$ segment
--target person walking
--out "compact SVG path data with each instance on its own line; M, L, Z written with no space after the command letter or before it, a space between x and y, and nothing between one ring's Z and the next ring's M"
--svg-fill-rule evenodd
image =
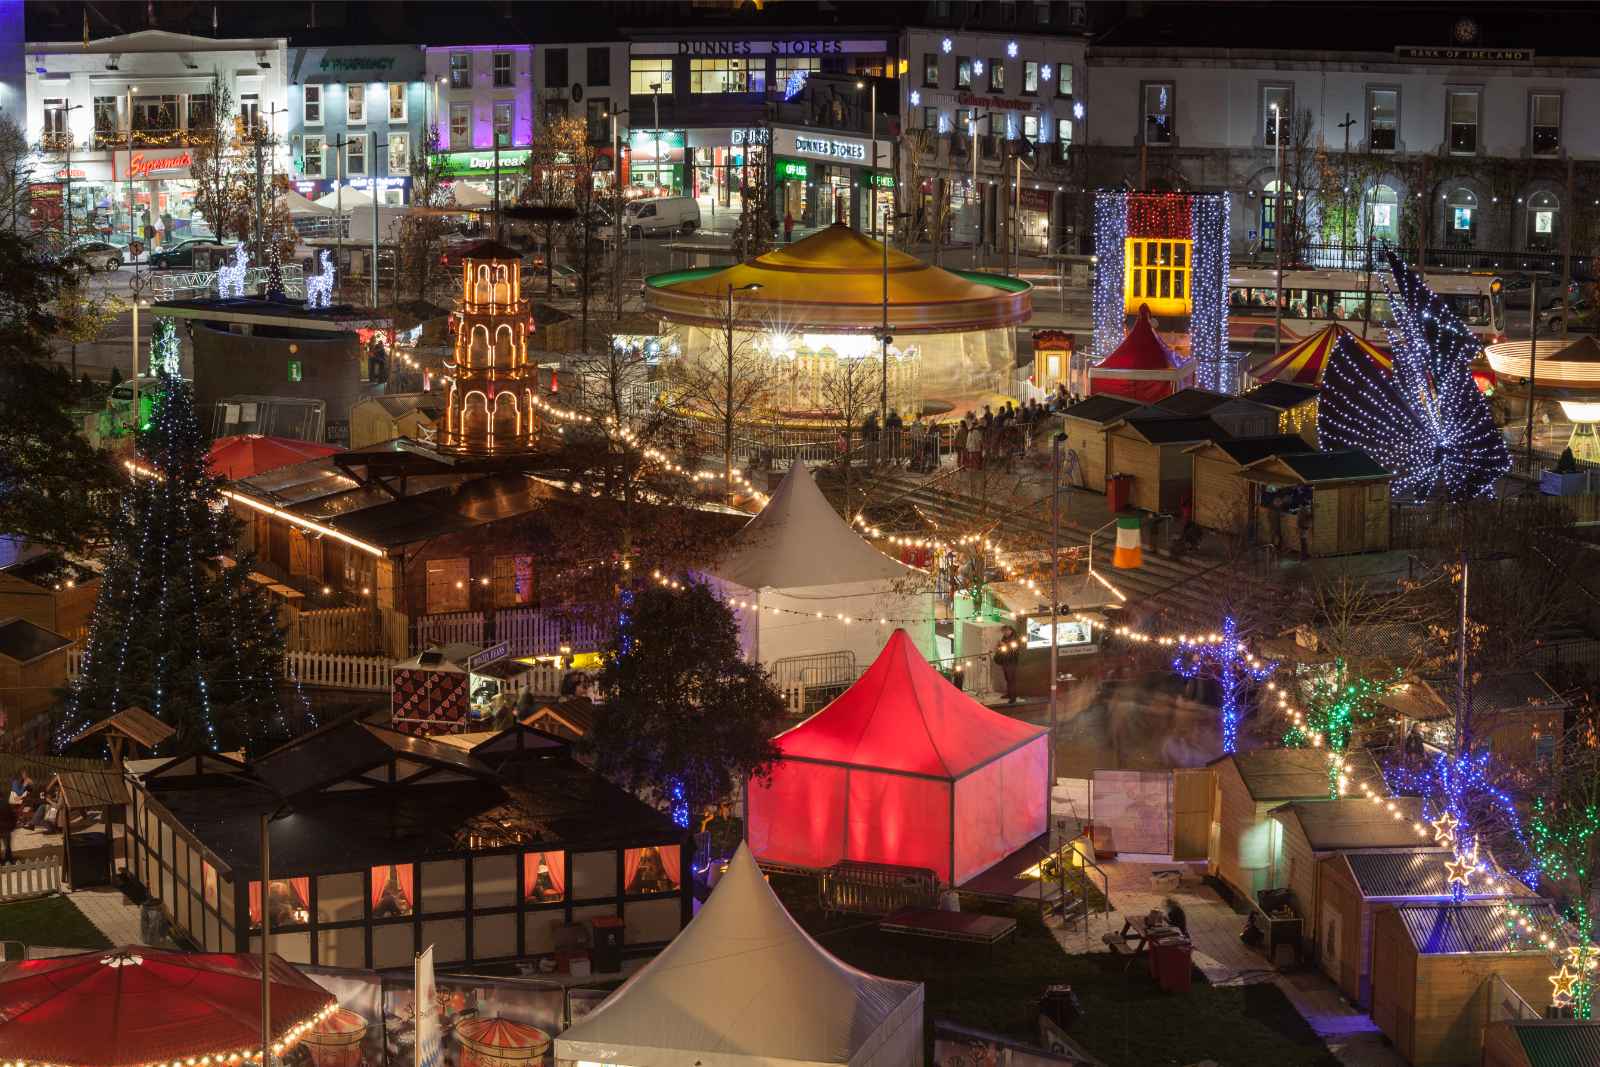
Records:
M1008 704L1015 704L1017 699L1016 688L1016 669L1019 656L1018 647L1018 636L1016 630L1009 625L1002 629L999 643L992 656L994 664L1000 668L1004 682L1005 697Z
M886 438L885 446L886 462L897 466L900 461L902 449L901 437L904 426L902 418L897 409L890 409L886 415L884 427Z
M970 431L967 417L963 416L958 425L953 438L953 448L958 469L965 469L967 465L967 450Z

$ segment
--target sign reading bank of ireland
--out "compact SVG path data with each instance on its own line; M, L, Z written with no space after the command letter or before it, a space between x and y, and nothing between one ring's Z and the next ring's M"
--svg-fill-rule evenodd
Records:
M854 161L865 161L867 153L865 145L859 142L811 137L796 137L794 143L795 151L800 154Z

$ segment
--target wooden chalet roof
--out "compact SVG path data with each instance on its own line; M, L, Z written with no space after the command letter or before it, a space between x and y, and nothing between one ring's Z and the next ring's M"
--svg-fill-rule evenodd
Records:
M123 776L119 772L109 770L83 770L58 772L54 780L61 785L64 804L69 809L92 809L115 805L125 805L130 802Z
M1212 767L1232 761L1253 800L1258 801L1285 800L1320 800L1327 797L1329 787L1327 751L1316 748L1300 749L1263 749L1224 756L1212 762ZM1357 750L1347 753L1346 762L1351 779L1377 783L1383 781L1379 766L1368 751Z
M1396 797L1391 802L1396 810L1391 811L1387 804L1375 804L1364 798L1289 803L1271 812L1281 823L1298 825L1313 851L1333 851L1355 848L1411 848L1428 839L1420 838L1413 827L1421 818L1420 799L1415 797Z
M152 750L171 737L177 731L141 707L131 706L89 726L70 739L69 746L96 734L103 733L118 734L147 750Z

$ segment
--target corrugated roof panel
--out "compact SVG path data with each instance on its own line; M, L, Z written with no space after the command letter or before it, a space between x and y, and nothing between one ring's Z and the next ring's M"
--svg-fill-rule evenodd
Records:
M1580 1065L1600 1064L1600 1023L1592 1022L1557 1020L1526 1020L1510 1024L1532 1067L1576 1067Z
M1473 903L1459 904L1429 904L1401 905L1396 911L1419 953L1425 955L1537 951L1529 942L1512 939L1511 931L1514 920L1511 910L1500 903ZM1559 921L1549 903L1528 904L1524 911L1542 913L1545 922L1554 923Z
M1407 851L1381 852L1349 852L1344 856L1362 894L1367 897L1448 896L1449 888L1443 862L1450 854L1448 850L1430 848Z

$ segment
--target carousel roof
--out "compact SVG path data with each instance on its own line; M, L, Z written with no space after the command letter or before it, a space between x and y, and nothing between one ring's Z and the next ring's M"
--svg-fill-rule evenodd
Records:
M1540 386L1580 390L1590 394L1600 386L1600 342L1594 335L1586 335L1567 342L1557 339L1540 340L1534 353L1534 343L1529 341L1507 341L1487 346L1485 353L1490 366L1497 375L1525 381L1530 373L1530 362L1535 363L1536 384Z
M1392 368L1392 358L1369 341L1354 334L1341 324L1333 323L1302 339L1256 367L1250 374L1257 382L1274 381L1319 387L1331 352L1341 337L1348 336L1357 351L1367 355L1381 370L1388 371Z
M884 316L885 246L838 222L809 237L735 266L671 272L646 278L645 307L670 321L724 327L729 290L755 285L760 289L738 293L734 301L734 316L740 328L811 330L821 332L868 332L881 329ZM891 248L887 254L889 322L897 335L973 331L1024 323L1031 317L1031 285L1013 277L941 269Z

